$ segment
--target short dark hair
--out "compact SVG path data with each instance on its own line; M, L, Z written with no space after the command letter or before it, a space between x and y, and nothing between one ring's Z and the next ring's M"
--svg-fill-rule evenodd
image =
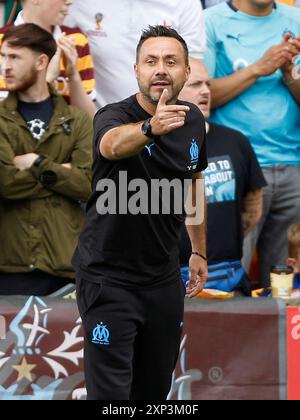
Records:
M185 57L185 61L188 66L189 62L189 53L187 45L185 41L178 33L175 29L164 27L166 26L159 25L155 26L151 26L149 25L148 29L143 30L141 37L137 46L136 53L136 62L137 64L139 60L139 56L141 48L145 41L151 38L166 37L177 39L181 44L183 46Z
M50 61L55 54L57 49L57 45L52 35L52 34L35 24L31 23L24 24L10 27L5 34L2 40L2 43L6 42L12 47L26 47L35 52L47 55Z

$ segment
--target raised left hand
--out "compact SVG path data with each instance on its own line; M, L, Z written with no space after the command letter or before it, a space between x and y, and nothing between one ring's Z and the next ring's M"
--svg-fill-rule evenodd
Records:
M53 83L58 77L60 73L60 65L62 52L59 45L55 54L51 60L48 66L47 72L46 79L48 83Z
M65 68L66 74L71 80L74 76L78 76L77 64L78 58L77 50L72 38L69 38L65 36L62 36L57 42L62 54L63 63Z

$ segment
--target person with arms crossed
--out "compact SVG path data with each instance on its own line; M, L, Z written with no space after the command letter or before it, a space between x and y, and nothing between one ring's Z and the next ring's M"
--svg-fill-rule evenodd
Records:
M0 294L48 295L75 279L75 274L71 264L71 258L77 243L84 218L79 201L86 201L90 193L91 169L91 148L92 126L90 118L81 111L66 104L65 100L54 92L46 82L47 65L56 51L56 42L51 34L35 24L23 24L9 29L4 36L1 48L1 58L3 75L10 94L0 105L0 241L1 245L0 260Z
M172 374L178 354L183 320L184 289L180 277L178 246L180 229L185 220L183 183L192 187L192 197L204 201L204 191L201 187L201 173L207 166L205 142L205 120L195 105L177 101L178 95L189 75L188 50L185 42L175 30L157 26L144 31L138 45L135 70L140 92L120 102L106 106L97 113L94 122L94 158L93 193L87 205L87 220L72 261L77 271L76 275L78 304L84 327L85 369L88 399L100 400L129 399L165 399L170 389ZM201 211L199 220L193 216L192 207L187 223L193 219L188 228L194 250L190 260L191 279L187 289L188 296L193 297L203 289L207 275L204 210L193 200L196 213ZM182 203L178 209L178 201L181 197Z

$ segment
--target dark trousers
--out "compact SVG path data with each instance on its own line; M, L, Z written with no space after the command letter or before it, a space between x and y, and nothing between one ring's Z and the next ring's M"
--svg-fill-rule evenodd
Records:
M170 389L173 371L175 367L179 351L183 319L183 311L185 290L180 279L164 287L149 290L135 290L92 283L80 278L77 281L77 297L79 309L82 318L85 338L84 351L86 385L89 400L165 400Z
M74 280L53 276L47 273L38 270L34 270L36 271L25 273L0 273L0 295L14 295L37 296L46 296L56 291L70 283L74 282Z

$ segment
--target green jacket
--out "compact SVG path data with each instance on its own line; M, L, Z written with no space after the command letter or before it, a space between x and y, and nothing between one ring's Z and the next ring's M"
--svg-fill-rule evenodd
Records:
M12 94L0 104L0 272L29 272L36 269L61 277L74 278L74 273L71 264L71 258L76 246L84 218L79 202L87 200L91 191L92 123L88 116L76 109L67 105L62 97L58 96L52 92L54 107L54 114L44 137L38 142L34 139L25 122L17 110L17 98ZM47 157L38 167L33 166L28 170L21 171L16 168L13 160L15 156L34 152ZM51 186L44 182L45 172L50 177L56 174L57 182ZM62 166L63 163L71 163L71 169Z

